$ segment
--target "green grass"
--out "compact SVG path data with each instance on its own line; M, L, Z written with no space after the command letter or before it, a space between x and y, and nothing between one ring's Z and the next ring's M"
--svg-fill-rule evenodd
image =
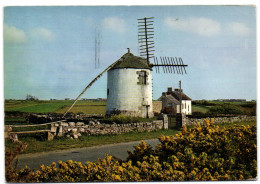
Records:
M209 108L205 106L193 105L192 106L192 112L198 112L205 113L209 111Z
M161 136L159 135L174 135L180 131L174 130L159 130L161 131L145 132L140 133L134 132L116 135L109 135L89 136L85 135L81 136L78 140L74 140L66 137L56 138L52 141L46 141L45 135L42 133L40 133L38 138L32 137L26 136L28 137L21 137L19 140L23 142L27 142L28 143L28 147L27 148L22 154L28 153L32 153L50 151L69 149L74 148L78 148L95 146L107 144L116 143L135 141L139 141L143 140L157 138ZM6 140L5 144L6 148L13 149L16 145L9 140Z
M218 105L226 103L227 104L238 105L242 105L251 103L255 103L253 102L228 102L214 101L208 101L209 103L213 103Z
M23 101L25 102L15 103L5 103L5 111L18 111L23 112L40 113L48 113L53 112L63 107L63 106L71 104L71 102L65 101L53 101L55 102L47 101L38 101L40 102L34 101Z
M5 117L4 119L5 125L16 125L14 124L19 125L28 125L29 124L26 120L25 118L9 118Z
M94 114L105 114L106 112L106 105L75 105L70 111L70 112L75 113ZM53 112L58 113L62 113L62 114L66 112L66 110L71 106L66 106L64 107L59 109Z
M65 113L68 108L73 104L72 100L67 101L63 100L58 100L52 101L48 100L34 101L11 100L13 101L9 101L5 102L5 111L16 111L32 113ZM104 114L106 110L106 102L104 101L78 101L75 106L74 106L70 112L77 113L82 112L88 114Z

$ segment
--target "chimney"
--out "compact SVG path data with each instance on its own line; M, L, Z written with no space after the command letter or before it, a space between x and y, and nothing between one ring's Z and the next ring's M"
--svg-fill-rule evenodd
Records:
M166 92L162 92L162 96L166 96Z
M172 91L172 87L168 87L168 91L166 92L171 93Z
M176 88L173 90L179 92L180 90L179 88ZM183 92L183 89L182 90L181 88L181 92Z

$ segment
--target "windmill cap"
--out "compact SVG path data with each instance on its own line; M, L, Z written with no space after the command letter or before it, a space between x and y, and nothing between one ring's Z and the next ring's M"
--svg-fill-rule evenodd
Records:
M147 64L147 60L144 58L137 56L136 56L129 52L125 53L120 59L115 62L117 62L110 70L114 69L127 68L143 69L147 69L152 70L152 68Z

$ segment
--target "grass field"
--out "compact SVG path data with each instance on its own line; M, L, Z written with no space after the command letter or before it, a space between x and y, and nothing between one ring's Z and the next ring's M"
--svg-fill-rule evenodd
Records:
M15 100L10 100L5 102L5 111L16 111L32 113L61 113L61 114L65 113L68 108L72 105L73 101L71 100L52 100L54 101L46 100L35 101ZM105 114L106 110L106 101L85 101L79 100L76 104L71 110L70 112L76 113L93 114ZM196 112L207 113L212 106L216 105L220 105L224 103L228 103L234 105L238 107L243 111L247 112L251 112L252 110L251 108L247 107L244 106L246 105L254 103L252 102L225 102L207 101L208 103L213 105L196 104L192 104L192 112Z
M207 113L209 111L209 107L196 105L192 105L192 112L198 112Z
M101 104L99 105L82 104L78 104L80 105L75 105L70 111L70 112L75 113L94 114L105 114L106 112L106 105ZM53 112L58 113L62 113L62 114L66 112L66 110L71 106L65 106Z
M64 101L66 100L57 100L53 101L47 100L36 101L32 101L12 100L14 101L9 101L5 102L5 111L16 111L32 113L63 113L73 104L73 100ZM79 113L81 112L87 114L104 114L106 110L106 102L102 101L78 101L74 107L72 108L71 112L75 113Z
M198 100L191 102L193 103L192 108L192 112L196 112L205 113L209 112L211 108L213 108L217 106L220 107L224 105L224 106L229 107L229 109L233 108L234 109L239 109L241 112L241 114L251 115L255 115L256 113L256 102L251 101L241 102L229 102L213 101Z

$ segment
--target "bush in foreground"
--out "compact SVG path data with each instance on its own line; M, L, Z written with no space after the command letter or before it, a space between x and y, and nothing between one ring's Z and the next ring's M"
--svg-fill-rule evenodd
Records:
M104 159L100 159L96 162L87 162L84 164L72 161L53 163L49 166L42 165L39 170L34 171L26 167L15 173L9 173L6 177L8 182L76 182L99 181L195 181L218 180L242 180L255 178L257 173L256 150L256 126L234 126L227 129L223 128L221 129L217 126L206 120L206 125L198 125L194 128L188 130L185 126L181 132L175 136L161 136L159 139L161 143L157 145L155 149L148 145L143 141L136 147L133 152L129 152L127 160L125 161L106 155Z

